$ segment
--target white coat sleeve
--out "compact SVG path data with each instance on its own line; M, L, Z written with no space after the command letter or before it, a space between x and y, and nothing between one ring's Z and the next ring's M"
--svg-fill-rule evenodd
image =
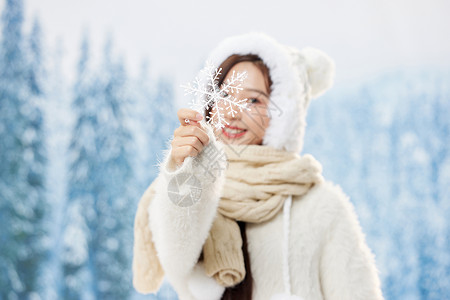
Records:
M333 206L333 217L328 229L324 243L320 266L321 276L321 282L324 299L329 300L335 299L362 300L383 300L378 273L376 268L374 256L365 241L364 235L353 206L346 195L340 192Z
M212 129L207 125L206 130L209 137L209 142L198 156L186 158L181 166L177 167L170 164L171 148L166 152L165 159L161 164L154 198L148 208L150 229L153 235L153 242L166 277L173 286L181 299L190 299L191 295L183 298L183 294L189 294L187 281L192 273L197 262L217 211L218 204L225 176L224 175L227 163L225 153L220 142L215 139Z

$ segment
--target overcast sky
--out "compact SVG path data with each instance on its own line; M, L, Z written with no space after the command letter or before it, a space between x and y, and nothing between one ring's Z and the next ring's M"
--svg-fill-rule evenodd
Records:
M130 70L135 72L142 58L148 57L153 74L164 74L174 78L176 84L191 81L209 52L220 40L227 36L252 31L264 31L283 43L298 47L312 46L325 50L337 63L336 84L350 83L387 69L403 66L450 66L450 0L369 0L261 1L230 0L226 2L206 0L197 1L103 0L25 0L27 21L34 16L40 17L48 47L54 46L58 37L62 39L66 56L64 68L70 77L73 72L83 30L87 30L93 43L93 52L100 53L107 34L111 33L118 51L124 54ZM4 0L0 0L0 7L4 6Z

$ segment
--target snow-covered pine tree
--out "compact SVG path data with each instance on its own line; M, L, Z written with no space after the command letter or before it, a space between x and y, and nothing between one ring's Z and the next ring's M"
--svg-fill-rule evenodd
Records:
M67 190L68 198L65 210L66 214L63 235L63 241L62 266L64 278L60 293L62 298L69 300L73 299L94 298L87 292L90 285L88 262L88 247L89 231L86 218L94 218L95 212L93 191L94 187L92 180L91 170L96 160L94 133L96 122L96 112L95 105L96 95L94 94L92 82L93 78L90 63L89 42L87 36L83 36L81 47L81 52L77 68L77 75L73 90L73 98L72 107L75 118L75 123L71 135L69 150L69 163L68 186Z
M95 133L95 142L97 154L96 167L92 169L94 189L92 193L95 200L95 219L88 218L91 239L89 241L89 256L90 266L94 271L95 295L97 299L127 299L132 289L130 284L133 225L133 220L135 209L133 205L137 196L135 186L131 159L132 155L133 143L129 127L128 116L129 95L127 89L127 75L122 61L113 57L113 44L109 38L104 49L103 62L98 74L96 110L97 126Z
M157 163L150 160L154 158L149 148L151 141L151 134L155 129L156 124L152 121L152 117L154 110L153 100L155 96L153 92L154 86L149 74L149 65L147 60L141 61L140 70L137 78L129 82L130 90L130 98L134 101L130 108L130 119L131 131L135 142L136 150L134 158L134 166L136 181L136 187L140 195L146 189L156 176L158 171L155 165ZM134 203L136 208L139 200L139 194Z
M92 298L99 299L127 299L131 290L130 277L131 279L132 228L134 212L133 200L136 195L132 180L133 174L130 149L132 141L128 127L125 109L128 100L126 74L123 64L112 57L112 43L108 42L105 47L104 59L99 71L92 77L86 67L88 61L87 40L85 39L82 49L83 54L80 60L78 72L79 76L74 90L75 98L73 108L77 114L70 147L71 167L68 186L71 214L67 228L80 237L83 243L79 244L72 237L70 232L66 232L64 238L66 242L67 255L64 264L66 282L64 299ZM77 260L71 262L71 253L76 253Z
M149 131L150 137L150 143L147 148L151 155L150 159L156 167L157 163L161 162L163 158L162 156L163 150L168 149L169 143L173 135L173 131L178 127L178 122L174 100L174 96L173 85L169 79L164 77L160 77L157 82L155 89L155 95L152 100L151 107L152 112L151 117L148 121L151 122L151 126L152 130Z
M28 61L26 44L23 34L23 0L7 0L2 15L2 38L0 60L0 141L0 159L1 163L0 174L0 217L2 229L0 233L0 267L2 271L0 275L0 298L8 299L12 297L22 299L28 298L38 293L37 276L45 255L42 241L45 233L42 222L47 206L45 196L45 152L43 146L43 120L38 101L42 94L39 78L41 64L40 59L40 35L35 31L36 36L32 36L30 52L32 59ZM32 86L29 77L31 73L35 74L36 82Z
M50 250L48 259L44 266L43 274L39 278L44 284L44 288L42 294L42 299L51 300L58 300L62 298L59 296L61 284L64 279L61 266L64 226L67 215L67 185L68 163L67 152L73 115L70 111L69 91L67 84L62 71L64 56L62 40L60 38L55 44L48 56L52 58L48 62L47 90L44 108L45 117L46 145L48 159L47 168L47 189L48 201L51 205L50 213L47 219L48 237L48 243Z
M178 123L174 101L173 88L170 81L162 78L155 80L149 75L149 64L145 59L141 64L140 72L137 78L131 82L131 96L133 103L131 108L133 118L132 122L133 126L133 134L136 146L135 167L135 174L137 185L137 193L133 205L136 211L139 198L145 190L155 178L159 172L157 164L162 158L162 150L167 149L169 141ZM175 293L168 282L164 281L163 285L156 295L148 295L144 296L135 292L131 295L132 299L174 299L177 297Z
M179 124L177 119L173 87L172 83L167 77L151 78L149 74L148 61L142 61L138 78L132 82L132 97L134 100L132 108L133 114L133 131L137 146L137 157L136 176L139 183L138 189L140 194L144 191L157 175L159 171L157 165L162 159L163 150L167 149L174 130Z
M42 52L42 36L41 27L38 19L35 19L30 33L28 38L27 49L27 83L29 90L29 97L26 104L27 124L27 130L25 133L29 152L33 153L32 157L25 159L29 169L28 174L28 183L32 190L27 200L28 203L34 203L34 216L30 221L33 225L35 229L34 233L35 242L29 246L33 250L32 259L35 260L40 272L48 254L48 250L45 241L49 229L47 217L50 213L50 208L48 200L47 187L47 181L46 183L48 160L47 162L46 135L44 123L43 102L46 97L45 79L45 67L44 58ZM39 285L44 283L35 278ZM40 295L42 286L37 287Z

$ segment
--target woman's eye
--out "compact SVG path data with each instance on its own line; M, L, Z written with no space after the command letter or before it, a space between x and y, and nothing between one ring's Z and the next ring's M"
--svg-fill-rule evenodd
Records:
M221 94L222 98L226 98L230 95L228 93L224 92L222 92L222 96Z
M247 101L251 104L256 104L261 102L257 99L255 98L251 98Z

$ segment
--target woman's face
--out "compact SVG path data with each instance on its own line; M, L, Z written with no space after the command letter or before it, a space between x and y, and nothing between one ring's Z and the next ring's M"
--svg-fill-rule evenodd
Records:
M238 100L247 99L249 111L243 110L241 113L236 105L233 109L238 112L233 116L225 110L225 106L222 101L218 105L223 106L224 118L229 124L225 124L224 128L215 130L215 136L225 144L258 145L262 144L263 138L270 119L268 115L269 93L266 84L266 80L261 70L253 62L240 62L233 66L227 74L224 81L225 82L230 78L234 71L237 73L247 72L247 78L243 81L242 86L243 90L238 93L231 92L230 95L234 97ZM213 108L212 113L216 110ZM218 121L213 119L214 122Z

